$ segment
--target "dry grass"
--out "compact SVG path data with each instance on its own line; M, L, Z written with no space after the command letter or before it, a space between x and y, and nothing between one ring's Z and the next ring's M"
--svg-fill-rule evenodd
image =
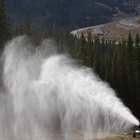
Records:
M118 23L112 23L110 24L109 24L105 26L103 26L103 30L106 31L110 30L109 31L110 33L115 34L122 35L120 37L118 36L114 37L114 39L117 38L119 38L119 40L123 38L122 37L126 39L127 39L129 33L131 33L133 39L135 39L137 33L138 34L140 35L140 29L138 28L129 27L121 25Z
M113 40L117 41L117 42L122 40L122 38L127 39L130 32L133 39L133 41L138 33L140 36L140 28L136 28L127 26L124 26L120 24L117 22L112 22L107 24L102 25L101 29L102 31L103 32L108 34L106 35L99 35L100 40L101 39L104 38L106 40L111 41L115 41ZM79 29L78 34L81 35L83 33L86 39L87 37L89 32L94 33L95 29L99 26L95 26L91 27L88 27L81 31ZM94 35L93 38L95 37Z
M99 38L103 38L103 37L107 40L109 40L114 41L112 40L120 41L123 39L121 38L127 39L130 32L131 34L133 39L135 39L136 35L139 34L140 36L140 28L129 27L121 25L117 22L114 22L106 24L102 27L102 31L107 32L108 32L112 35L108 36L102 36Z

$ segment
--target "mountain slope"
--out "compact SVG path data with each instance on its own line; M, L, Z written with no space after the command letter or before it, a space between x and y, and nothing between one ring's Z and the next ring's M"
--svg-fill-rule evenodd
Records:
M94 0L40 0L19 0L5 0L6 9L11 21L12 25L17 25L23 23L26 11L29 10L32 24L33 27L37 28L41 28L43 29L49 27L55 19L56 24L58 28L67 29L77 28L85 26L89 26L104 23L111 21L111 16L113 12L113 9L112 11L99 5L95 3L96 1ZM115 6L116 5L119 4L113 0ZM96 2L101 2L104 0L96 0L98 1Z

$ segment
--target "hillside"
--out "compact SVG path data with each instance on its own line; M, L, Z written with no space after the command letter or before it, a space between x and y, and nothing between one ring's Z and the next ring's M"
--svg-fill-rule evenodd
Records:
M112 22L111 24L108 24L102 27L102 30L105 32L109 31L110 32L110 36L104 36L104 38L106 38L108 40L113 40L115 39L116 41L120 41L122 38L127 39L127 38L130 32L134 40L137 34L140 34L140 29L138 28L129 27L121 25L120 24L116 22Z
M53 1L47 0L36 0L23 0L17 1L19 0L5 0L5 3L8 15L9 15L11 23L14 26L18 25L24 22L24 19L26 11L29 10L31 19L32 25L35 28L41 28L43 29L49 27L55 21L56 25L58 28L67 29L74 29L82 27L100 24L110 22L112 19L112 15L114 12L114 8L117 6L121 7L122 5L119 1L111 0L106 0L105 2L102 0L51 0ZM105 8L110 6L111 10L107 8ZM105 7L102 5L106 5Z
M140 28L136 28L122 25L117 22L113 22L109 23L101 25L90 27L85 28L77 30L75 30L79 32L75 32L79 35L77 36L81 36L82 32L86 38L88 37L88 33L91 32L93 39L98 35L98 36L100 39L105 38L103 39L110 41L114 41L114 39L117 43L118 42L122 40L122 38L127 39L130 32L131 34L133 39L135 39L136 35L139 34L140 36ZM100 31L97 31L98 30Z

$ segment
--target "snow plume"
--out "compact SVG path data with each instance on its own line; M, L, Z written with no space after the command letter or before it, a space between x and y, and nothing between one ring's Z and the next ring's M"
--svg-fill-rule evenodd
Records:
M89 68L77 66L74 61L65 55L56 54L56 49L54 43L50 40L43 41L41 45L35 48L25 36L15 38L6 45L3 55L3 75L4 89L0 95L0 138L5 138L17 140L21 139L25 140L30 139L56 140L79 139L89 139L101 137L104 133L109 134L120 134L126 131L133 126L139 124L138 120L133 116L128 108L124 106L120 99L117 98L114 91L109 87L107 83L102 82Z

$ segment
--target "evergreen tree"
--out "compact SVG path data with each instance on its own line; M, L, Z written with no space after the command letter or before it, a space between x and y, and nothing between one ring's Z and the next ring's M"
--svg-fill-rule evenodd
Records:
M97 36L94 41L93 50L93 68L96 73L100 74L101 70L100 72L101 69L100 64L101 64L100 59L100 54L99 50L100 42L99 37Z
M87 54L86 59L87 57L86 61L86 65L89 67L92 67L93 61L93 50L92 46L93 48L93 43L91 35L91 32L88 33L87 43L87 47L86 51L87 49Z
M6 10L4 4L4 0L0 0L0 49L3 49L4 42L9 39L10 39L11 35L11 31L8 16L7 18Z
M109 82L110 80L110 69L111 61L110 56L108 51L107 51L104 58L105 60L104 59L105 63L105 73L104 80Z
M128 88L127 84L128 86L127 73L127 44L125 39L123 38L121 43L119 44L120 48L121 56L121 70L122 68L121 73L122 73L120 78L121 78L119 82L120 82L119 87L121 93L122 91L123 95L121 95L125 98L129 95L125 95L128 94Z
M100 70L100 77L101 77L101 79L105 80L105 75L106 75L106 62L105 62L105 57L106 57L106 50L107 50L107 47L106 48L105 39L103 38L101 39L101 41L99 41L99 43L100 45L99 45L99 50L101 53L100 53L100 60L101 62L100 63L101 70ZM100 43L101 42L101 43Z
M128 85L127 84L128 88L129 94L128 98L130 106L135 110L136 109L135 106L136 103L135 102L136 93L134 79L134 43L131 35L129 32L127 43L127 47L126 62L126 70Z
M117 61L117 48L115 48L113 55L112 63L111 70L111 83L114 89L115 88L116 90L118 83L118 78L117 74L118 70L117 72L118 68Z
M32 31L30 22L30 18L29 11L27 11L26 14L24 28L24 33L27 35L31 36L32 35Z
M128 37L127 46L127 61L128 67L127 65L128 70L128 74L127 72L129 80L131 81L133 76L132 74L132 70L133 64L132 66L133 58L133 42L131 34L129 33Z
M140 93L139 95L140 91L140 39L138 34L137 33L135 41L134 54L134 77L136 90L137 98L138 99L140 100Z
M83 33L82 33L80 41L80 47L79 54L78 55L80 56L78 56L80 60L80 62L82 65L86 65L86 46L85 48L86 44L86 41Z

